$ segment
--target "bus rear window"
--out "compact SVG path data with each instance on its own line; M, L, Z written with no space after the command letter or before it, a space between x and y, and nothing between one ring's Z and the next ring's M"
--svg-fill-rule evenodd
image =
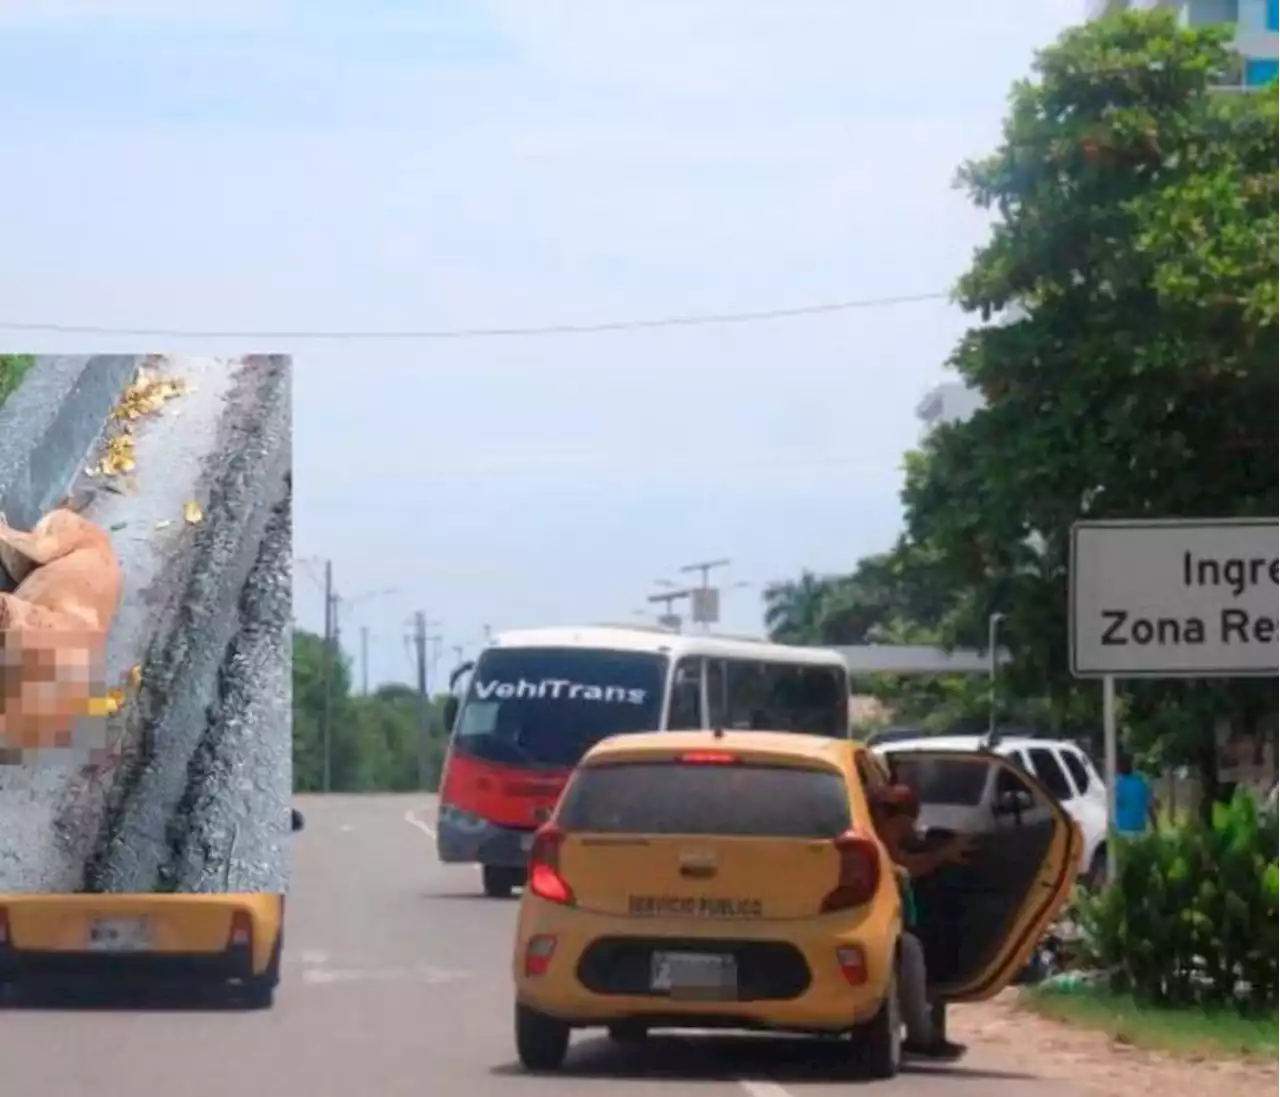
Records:
M674 761L595 765L580 771L566 793L556 821L567 831L606 833L672 834L804 838L832 838L851 827L849 799L843 778L834 772L763 765L682 764Z

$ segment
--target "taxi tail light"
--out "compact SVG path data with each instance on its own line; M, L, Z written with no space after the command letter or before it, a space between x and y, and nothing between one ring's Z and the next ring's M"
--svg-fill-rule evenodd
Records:
M554 935L534 935L528 942L525 953L524 964L524 971L527 976L537 977L547 973L555 951L557 940Z
M853 832L847 832L834 840L833 844L839 857L839 874L836 886L823 900L821 910L826 913L857 907L869 901L879 887L881 871L880 849L870 838Z
M708 750L687 751L679 755L679 761L683 764L695 764L730 765L738 763L739 759L734 753L726 751Z
M247 911L237 911L233 913L228 943L228 948L247 949L252 946L253 931L251 918Z
M564 905L573 905L575 901L573 890L560 873L560 851L566 836L555 824L547 823L535 833L529 856L528 877L528 890L534 895L546 901Z
M848 984L854 986L860 986L865 984L867 980L867 968L865 955L861 947L854 946L847 946L836 949L836 957L843 977Z

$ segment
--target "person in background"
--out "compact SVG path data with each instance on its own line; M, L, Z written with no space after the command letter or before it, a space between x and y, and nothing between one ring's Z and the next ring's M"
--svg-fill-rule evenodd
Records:
M876 829L894 863L902 896L904 931L902 935L899 990L907 1036L903 1044L905 1053L936 1061L953 1062L965 1055L965 1046L950 1042L935 1020L934 1004L928 1000L926 960L922 943L913 931L919 919L912 879L928 875L944 865L966 863L974 846L973 838L959 834L934 850L922 850L918 827L919 805L913 791L902 785L890 785L884 789L873 804L873 816Z
M1155 829L1157 822L1157 806L1148 779L1142 774L1134 770L1131 756L1122 750L1117 757L1117 774L1114 795L1114 827L1118 834L1127 837L1137 836L1146 833L1148 827Z

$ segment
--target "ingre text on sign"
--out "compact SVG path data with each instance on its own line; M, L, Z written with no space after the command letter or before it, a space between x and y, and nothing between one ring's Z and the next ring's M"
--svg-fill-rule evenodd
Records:
M1280 598L1280 527L1275 519L1265 520L1082 522L1073 527L1070 590L1072 672L1078 676L1155 677L1222 677L1275 675L1277 670L1277 605Z

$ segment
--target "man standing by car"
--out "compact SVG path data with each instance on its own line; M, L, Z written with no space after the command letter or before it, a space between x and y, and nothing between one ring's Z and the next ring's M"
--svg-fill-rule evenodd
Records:
M928 998L926 961L922 943L913 931L917 921L916 899L911 880L931 873L946 864L960 864L967 860L974 841L969 835L956 835L943 845L933 850L921 850L918 830L919 804L912 790L900 784L886 787L874 807L876 828L897 870L902 896L904 930L901 940L899 985L907 1036L902 1048L904 1052L936 1061L953 1062L961 1058L967 1049L946 1039L942 1024Z

